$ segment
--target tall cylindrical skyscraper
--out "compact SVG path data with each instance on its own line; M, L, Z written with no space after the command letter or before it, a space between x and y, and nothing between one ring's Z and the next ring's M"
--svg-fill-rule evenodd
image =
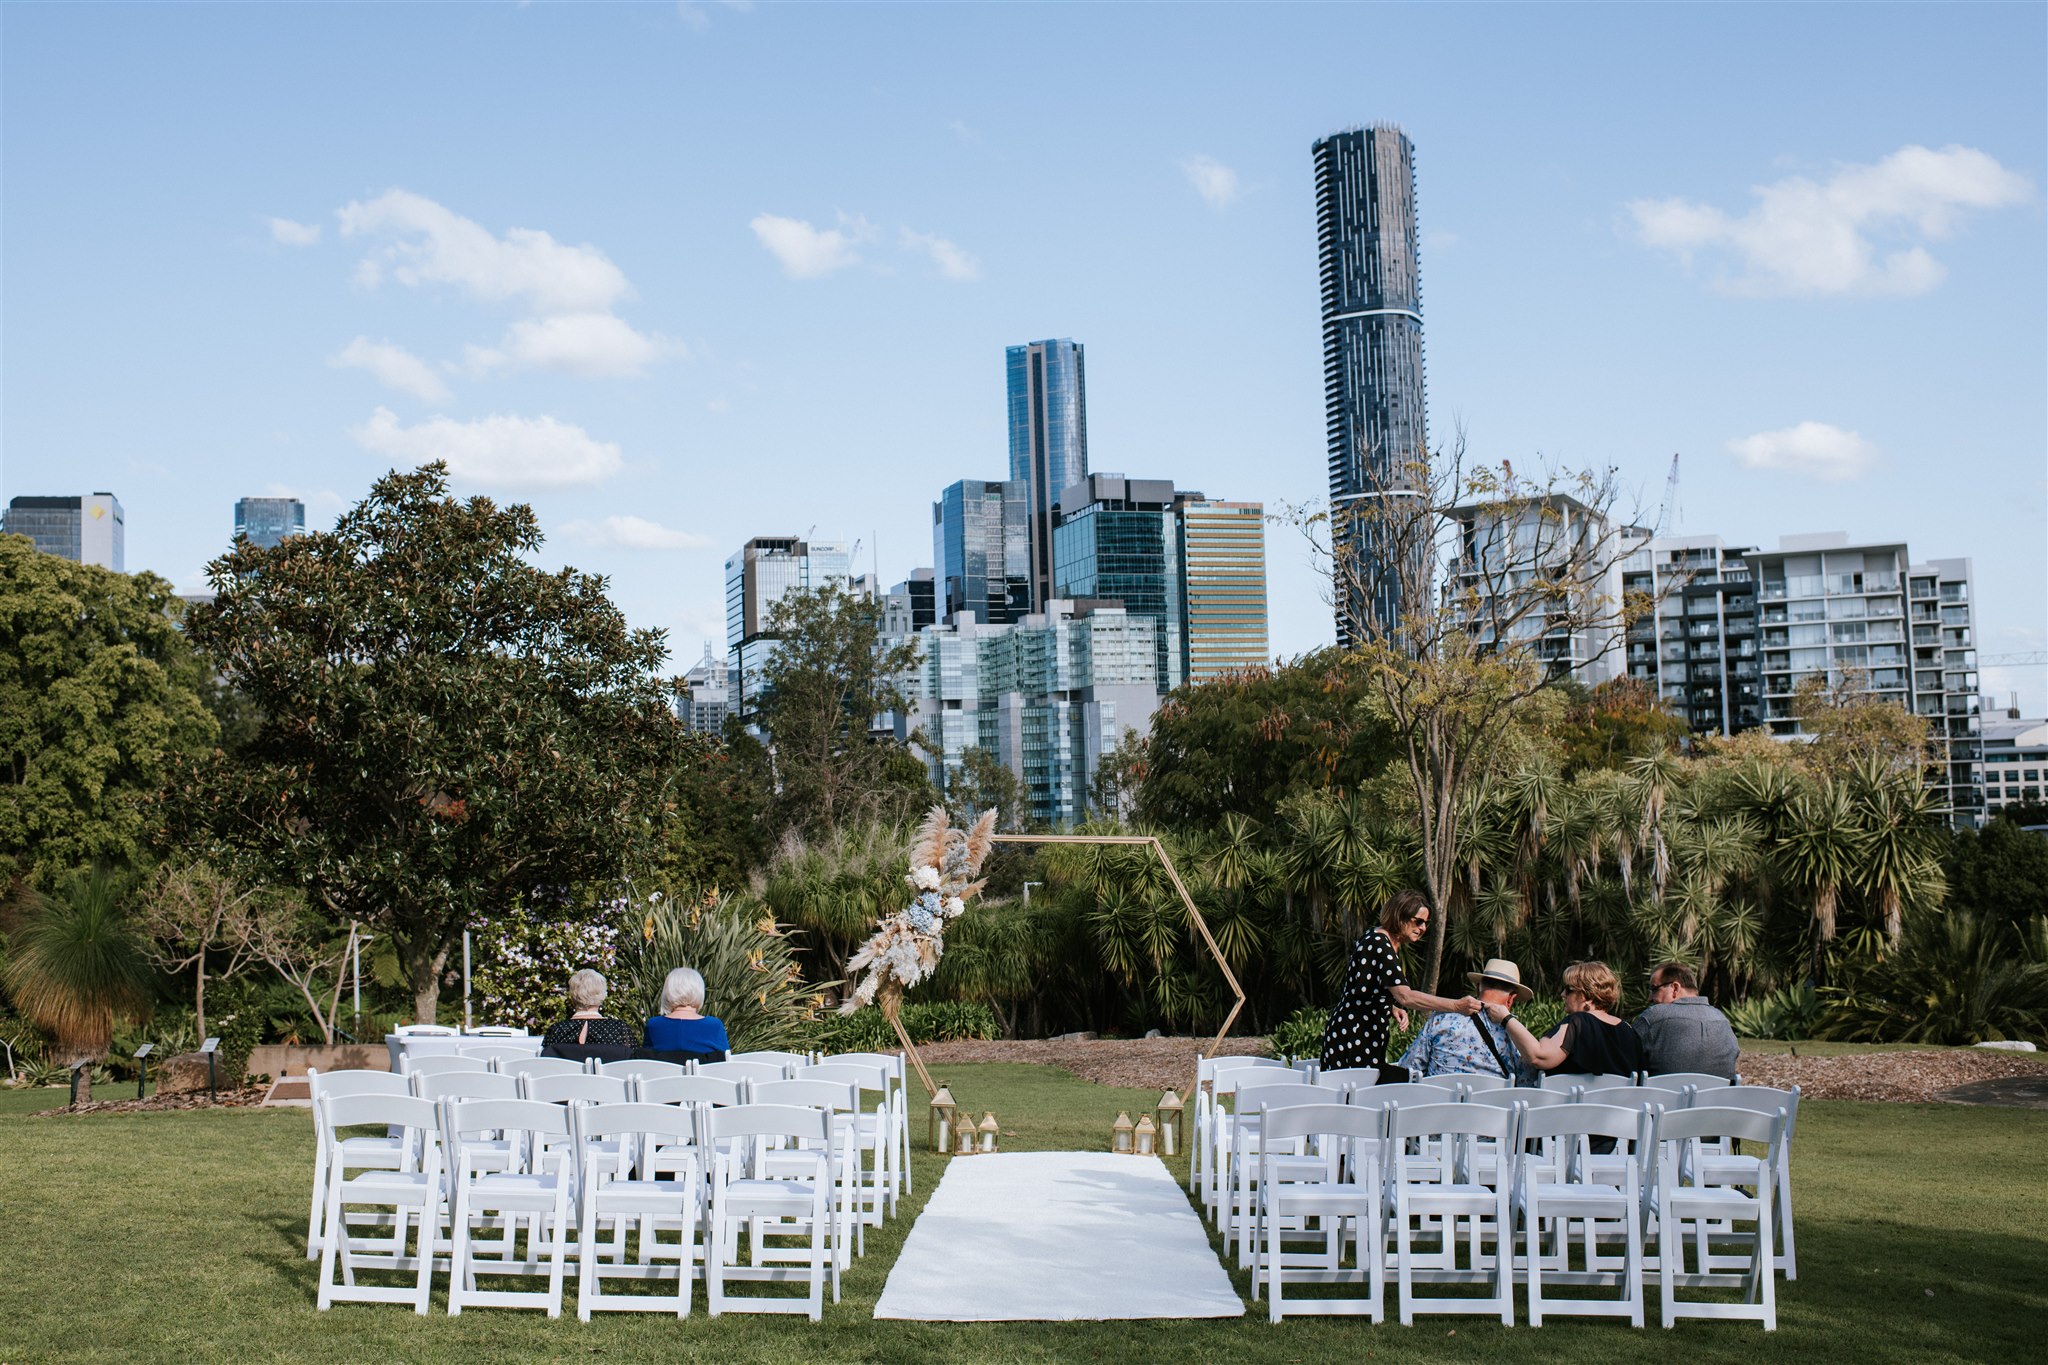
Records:
M1410 471L1427 465L1425 380L1412 143L1398 127L1382 125L1334 133L1314 143L1329 476L1333 545L1352 569L1336 587L1338 643L1352 645L1376 624L1388 630L1401 615L1373 514L1386 499L1413 485Z

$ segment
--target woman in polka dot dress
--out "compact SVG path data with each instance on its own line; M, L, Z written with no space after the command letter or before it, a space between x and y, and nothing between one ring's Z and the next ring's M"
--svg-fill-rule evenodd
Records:
M1395 1009L1456 1012L1471 1017L1483 1008L1482 1002L1470 996L1452 1000L1409 988L1401 972L1397 947L1419 943L1426 935L1431 911L1422 894L1406 889L1393 895L1383 907L1380 926L1363 934L1354 946L1340 1003L1329 1015L1322 1047L1322 1069L1376 1067L1385 1081L1408 1080L1404 1070L1384 1061Z

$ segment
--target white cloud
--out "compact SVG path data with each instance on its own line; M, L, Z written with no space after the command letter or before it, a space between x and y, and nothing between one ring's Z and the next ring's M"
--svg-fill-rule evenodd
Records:
M496 348L472 346L467 349L467 367L478 374L501 368L543 369L585 377L630 377L642 374L647 366L665 354L680 352L679 344L643 334L609 313L582 313L521 320L512 324Z
M1763 432L1728 442L1726 447L1746 468L1787 471L1833 483L1860 477L1874 465L1881 452L1858 434L1821 422L1806 421L1778 431Z
M343 236L376 235L398 238L358 266L357 282L373 286L387 274L408 286L434 282L458 284L489 301L524 299L544 314L605 311L632 292L626 277L597 246L560 244L546 231L512 227L501 239L477 223L417 194L395 189L366 202L354 201L337 211Z
M946 279L958 282L970 282L980 278L980 267L977 259L948 239L932 234L918 233L904 226L900 237L902 248L928 256Z
M290 246L310 246L319 242L322 230L318 224L308 225L280 217L271 217L266 220L273 240L278 243Z
M548 417L492 416L465 422L438 416L405 428L394 413L379 406L365 425L352 429L350 434L365 450L412 467L435 460L446 460L452 474L472 482L555 487L596 483L618 472L624 466L617 445L595 440L579 427Z
M1697 252L1732 255L1737 267L1718 276L1714 285L1723 292L1745 295L1913 295L1927 292L1941 281L1946 271L1918 239L1940 240L1954 231L1965 211L1994 209L2024 202L2032 191L2028 182L1980 150L1953 145L1937 150L1910 144L1872 165L1844 165L1823 183L1798 175L1754 188L1755 206L1739 218L1712 206L1676 198L1633 201L1626 206L1640 239L1647 245L1672 252L1689 265Z
M761 243L780 263L785 273L792 279L819 278L856 263L860 260L853 243L867 225L863 219L854 219L852 233L835 229L820 229L805 221L762 213L751 220L750 226Z
M1212 209L1223 210L1238 198L1240 190L1237 174L1233 169L1206 155L1198 154L1181 159L1180 168L1190 184Z
M595 522L580 519L564 524L560 533L566 538L586 544L637 550L674 551L710 548L713 543L709 537L696 533L667 528L653 521L631 515L614 515Z
M364 336L358 336L342 351L329 359L329 366L365 369L387 387L409 393L428 401L441 401L448 397L447 387L426 363L403 348L387 341L373 342Z
M962 144L971 145L978 141L978 135L974 129L963 120L957 118L949 121L948 127Z

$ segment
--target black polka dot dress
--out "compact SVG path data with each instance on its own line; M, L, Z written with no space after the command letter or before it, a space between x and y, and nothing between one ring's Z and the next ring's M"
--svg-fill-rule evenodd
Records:
M1348 967L1342 998L1328 1018L1322 1048L1322 1067L1328 1069L1383 1066L1392 1020L1393 1003L1390 990L1406 984L1395 948L1382 932L1372 929L1358 938Z

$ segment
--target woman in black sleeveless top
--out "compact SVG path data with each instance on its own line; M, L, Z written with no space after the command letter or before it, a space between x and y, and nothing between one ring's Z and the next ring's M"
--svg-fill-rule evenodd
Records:
M1563 977L1566 1020L1549 1038L1539 1040L1501 1005L1486 1006L1495 1019L1505 1023L1510 1038L1534 1067L1549 1073L1597 1075L1604 1074L1628 1075L1647 1068L1647 1056L1635 1031L1611 1012L1619 1001L1620 984L1616 975L1602 962L1582 962L1567 968Z

